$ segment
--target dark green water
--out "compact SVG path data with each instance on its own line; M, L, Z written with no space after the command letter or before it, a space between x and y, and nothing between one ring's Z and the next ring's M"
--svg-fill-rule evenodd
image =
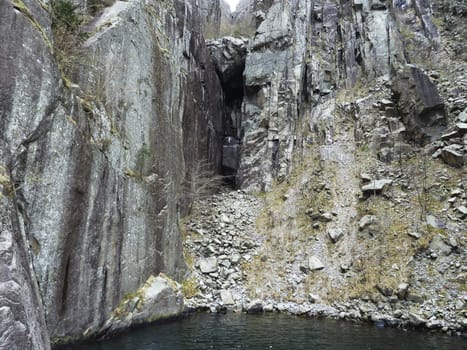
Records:
M385 328L381 329L368 325L355 324L350 322L312 319L279 314L251 315L230 313L225 315L205 314L193 314L185 319L141 328L104 342L82 344L61 348L68 350L188 350L215 349L219 350L230 349L285 349L289 350L302 349L331 350L427 350L433 349L460 350L467 349L467 341L459 337L449 337L445 335L414 331L406 331Z

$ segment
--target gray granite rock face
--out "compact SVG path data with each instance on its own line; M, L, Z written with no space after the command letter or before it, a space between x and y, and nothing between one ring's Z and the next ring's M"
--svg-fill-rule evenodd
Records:
M13 203L13 198L6 196L0 192L0 350L9 350L36 349L45 350L50 349L49 335L46 326L44 312L34 271L31 266L31 262L28 244L24 229L24 224Z
M59 85L59 78L49 45L51 40L50 21L47 13L37 2L25 0L23 4L35 14L35 24L47 29L40 33L31 23L27 16L8 1L0 1L0 30L2 34L2 43L0 47L0 143L0 350L23 349L50 349L49 335L46 327L44 310L31 259L30 245L35 246L27 230L30 222L24 211L24 202L15 189L16 187L14 173L29 144L42 135L52 119L51 112L57 104Z
M179 279L185 272L178 221L179 217L188 205L184 182L199 162L206 161L221 167L222 129L222 98L220 85L201 34L201 20L196 7L189 1L159 2L134 0L126 2L118 1L103 10L86 28L90 35L77 55L77 64L68 77L72 84L70 90L63 87L58 67L52 54L53 43L49 16L36 2L24 1L27 8L15 9L9 1L1 2L1 30L9 37L0 48L1 85L0 90L0 164L9 174L18 191L10 201L1 205L13 214L16 205L25 233L24 249L31 245L31 257L41 296L35 294L33 275L28 275L28 255L18 256L23 267L7 273L8 278L24 281L25 288L30 285L30 292L19 295L32 310L4 309L5 313L19 321L16 331L25 334L24 341L48 341L39 302L42 298L50 334L54 341L64 337L78 337L97 329L106 320L125 294L134 291L152 274L162 272ZM12 224L11 237L18 237L17 227ZM26 319L23 312L33 312Z
M235 171L238 186L251 190L267 190L292 171L292 161L307 144L317 141L326 148L326 159L342 160L345 148L336 144L334 115L340 108L361 119L355 135L372 129L375 146L388 148L387 130L394 128L419 141L443 132L443 102L429 74L416 66L439 46L439 36L432 21L429 1L389 2L358 0L352 2L243 0L233 17L256 26L256 34L249 40L229 39L216 49L217 69L223 84L235 88L235 96L225 95L201 33L211 24L216 34L225 12L223 1L156 1L142 0L116 1L101 11L84 27L90 37L81 45L76 66L63 79L53 52L58 37L53 38L49 14L34 0L0 2L0 30L3 39L0 48L0 158L1 209L0 272L0 316L1 344L7 348L49 348L48 338L78 337L98 331L127 293L136 291L149 277L162 271L177 279L185 273L178 218L189 206L185 179L196 177L200 162L208 161L215 168L226 167ZM378 108L388 116L388 126L373 125L357 112L358 104L342 105L339 101L338 89L358 90L360 78L385 80L397 96L379 103ZM465 154L449 144L440 157L456 166L463 166ZM219 259L218 269L226 273L231 267L252 256L246 255ZM453 99L450 104L459 110L459 122L464 122L464 100ZM448 140L466 136L463 125ZM329 224L340 225L340 218L329 217ZM238 281L237 270L232 276L223 280ZM86 10L86 1L73 1ZM235 138L233 143L225 142L224 136Z
M245 93L242 106L242 148L237 178L238 186L251 190L269 190L274 180L280 180L290 173L293 156L298 153L306 140L302 136L305 132L300 126L303 119L328 119L325 123L332 124L332 117L318 112L330 110L326 105L339 88L362 89L356 85L359 80L381 78L398 81L400 77L394 74L408 63L426 60L428 55L439 46L439 35L431 19L431 11L428 3L421 1L405 4L363 0L338 4L322 1L309 2L301 1L276 1L272 2L254 1L242 1L238 15L245 17L248 10L253 17L259 7L264 6L262 18L257 24L256 35L251 39L245 65ZM443 102L435 87L425 75L414 66L412 73L415 89L411 94L417 95L418 104L406 113L406 118L402 120L416 139L420 134L435 135L441 130ZM420 46L421 50L407 50L408 44ZM401 97L400 105L412 96L405 94ZM333 142L331 134L324 136L327 143ZM421 130L420 119L424 122Z

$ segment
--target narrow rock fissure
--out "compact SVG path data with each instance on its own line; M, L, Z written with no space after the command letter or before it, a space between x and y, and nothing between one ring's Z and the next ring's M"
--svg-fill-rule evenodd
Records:
M226 184L235 189L235 179L239 163L240 151L241 129L241 108L244 94L243 91L243 73L244 63L240 70L236 71L235 74L230 81L222 85L224 96L225 115L224 118L224 134L222 154L222 175L226 177Z
M226 37L221 39L210 41L207 44L210 54L211 59L216 69L217 74L221 83L224 107L222 158L222 174L225 178L226 184L232 188L236 188L236 176L239 165L241 133L242 115L241 109L244 96L244 75L246 52L246 43L243 39L239 39L231 37Z

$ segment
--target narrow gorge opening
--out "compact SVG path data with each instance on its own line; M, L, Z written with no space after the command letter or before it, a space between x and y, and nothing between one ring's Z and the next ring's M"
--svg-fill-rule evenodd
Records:
M224 106L225 110L224 121L224 134L222 154L222 175L226 177L227 184L233 188L235 188L235 180L240 159L241 122L241 110L243 98L243 75L244 61L242 66L237 68L229 81L222 83L222 85L224 96Z
M244 94L244 81L243 74L245 66L246 48L245 40L229 37L207 42L210 53L212 61L214 64L222 86L224 102L224 117L223 124L224 126L222 152L222 174L225 178L226 184L232 188L236 188L236 176L240 161L241 127L242 120L241 111Z

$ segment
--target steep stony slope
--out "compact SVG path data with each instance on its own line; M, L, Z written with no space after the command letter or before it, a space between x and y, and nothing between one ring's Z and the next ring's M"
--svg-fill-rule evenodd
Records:
M44 324L44 316L52 339L74 338L98 329L125 295L138 289L149 277L162 271L174 278L181 278L185 270L178 224L179 215L186 210L190 196L184 183L199 162L210 162L215 167L220 166L222 131L222 91L202 39L200 17L197 6L189 1L118 1L96 8L84 1L77 9L52 8L46 2L26 1L1 1L1 30L7 37L0 46L1 86L0 162L2 174L2 312L6 315L0 320L7 348L16 342L19 348L47 348L47 334ZM59 25L63 15L66 25L79 18L81 34ZM16 244L18 252L13 258L11 251ZM8 323L12 316L19 321L15 324ZM76 46L67 48L68 39ZM16 306L18 301L24 306L22 310Z
M465 310L466 237L465 161L466 157L465 90L465 12L461 3L436 2L435 13L429 1L243 1L234 17L256 21L256 35L241 40L228 38L211 42L209 46L222 81L232 85L231 73L240 67L245 70L235 78L244 83L243 95L226 88L226 100L236 99L231 114L233 130L225 130L238 144L239 154L236 178L239 188L264 197L264 209L257 219L253 253L235 245L234 237L242 231L203 224L203 216L217 215L220 208L245 207L241 197L235 204L219 203L209 212L201 202L202 217L188 223L187 251L194 257L192 265L201 288L191 301L202 306L248 308L262 303L266 308L313 314L324 312L341 318L364 319L395 326L420 325L459 334L467 327ZM201 262L214 256L220 264L211 272L202 271ZM244 291L229 286L230 274L235 274L237 283ZM234 220L233 226L242 226L241 222ZM232 257L236 253L243 254L240 259ZM206 245L210 237L216 244Z

